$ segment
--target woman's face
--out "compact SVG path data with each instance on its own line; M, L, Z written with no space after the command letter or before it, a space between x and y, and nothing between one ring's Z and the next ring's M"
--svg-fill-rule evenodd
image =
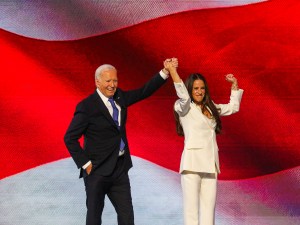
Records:
M205 94L205 85L203 81L198 79L194 81L192 91L192 96L194 103L200 105L198 104L202 104Z

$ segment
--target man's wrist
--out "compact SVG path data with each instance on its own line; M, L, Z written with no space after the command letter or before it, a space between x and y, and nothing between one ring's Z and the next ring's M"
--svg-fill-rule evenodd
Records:
M168 79L169 75L167 72L167 75L164 71L163 73L163 68L159 73L161 77L165 80Z
M165 68L163 68L162 71L164 73L167 75L169 75L169 71Z

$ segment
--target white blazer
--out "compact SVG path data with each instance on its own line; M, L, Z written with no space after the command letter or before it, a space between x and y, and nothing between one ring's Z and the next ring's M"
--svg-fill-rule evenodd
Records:
M184 149L182 153L180 167L180 173L187 171L211 173L220 172L218 149L215 130L216 124L215 120L206 117L198 106L191 101L187 90L183 82L174 84L179 99L175 102L174 109L179 115L179 119L184 131ZM218 109L220 109L220 116L230 115L239 111L240 104L243 92L243 89L233 90L232 89L229 104L215 104Z

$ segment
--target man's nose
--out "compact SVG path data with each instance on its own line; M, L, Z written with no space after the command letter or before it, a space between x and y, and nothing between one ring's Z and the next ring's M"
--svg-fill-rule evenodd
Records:
M115 87L115 83L112 81L108 84L112 87Z

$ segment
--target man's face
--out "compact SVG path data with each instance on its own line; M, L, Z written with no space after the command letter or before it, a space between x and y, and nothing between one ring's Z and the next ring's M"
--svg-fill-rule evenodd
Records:
M107 69L102 72L98 78L96 78L96 85L102 94L108 98L113 97L114 94L117 88L118 84L117 71L114 69Z

